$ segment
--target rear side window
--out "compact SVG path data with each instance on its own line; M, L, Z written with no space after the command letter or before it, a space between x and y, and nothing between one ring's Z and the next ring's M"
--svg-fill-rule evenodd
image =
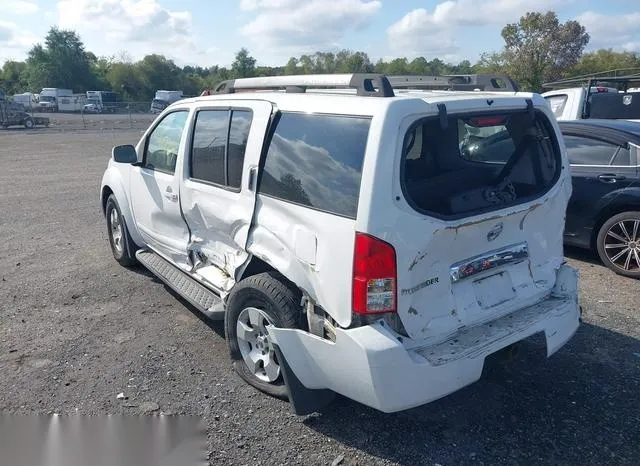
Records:
M305 206L351 218L356 218L362 168L370 124L370 118L314 114L290 113L281 113L270 143L260 181L260 193Z
M626 166L630 165L630 153L629 149L604 141L592 138L569 135L565 135L564 139L571 165L598 165L602 166L609 165L617 165Z
M248 110L228 110L203 110L198 112L194 130L191 154L190 177L195 180L236 189L240 188L243 169L244 158L252 120L252 112Z
M439 118L430 118L419 121L409 131L405 137L401 176L403 190L408 201L417 211L440 217L459 217L502 208L520 203L541 195L551 187L559 175L561 165L559 148L552 128L543 113L514 112L506 114L492 114L449 116L444 125Z

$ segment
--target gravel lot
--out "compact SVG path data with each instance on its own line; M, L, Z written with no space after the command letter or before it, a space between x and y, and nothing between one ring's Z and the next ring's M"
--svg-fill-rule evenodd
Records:
M58 120L50 129L0 131L0 409L6 413L117 414L163 413L203 415L208 426L211 464L429 464L640 464L640 282L615 276L585 253L570 251L570 262L580 268L584 323L572 341L548 361L542 356L543 341L531 339L515 362L491 361L481 381L438 402L390 416L341 398L322 413L300 418L291 413L288 404L261 394L243 383L231 369L221 326L207 323L145 271L121 269L111 256L98 198L100 180L112 145L138 141L140 130L85 130L79 117L57 116ZM125 128L127 120L97 117L95 128ZM143 115L138 128L144 128L152 116ZM115 399L121 391L127 399Z

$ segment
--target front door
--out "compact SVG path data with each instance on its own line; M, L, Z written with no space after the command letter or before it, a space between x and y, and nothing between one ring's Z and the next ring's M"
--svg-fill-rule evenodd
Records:
M571 166L573 187L573 193L568 205L565 228L565 240L569 243L588 247L590 244L593 225L601 203L606 202L609 194L629 186L635 179L635 168L631 166L631 153L630 149L613 141L580 134L570 134L564 133L564 138Z
M198 108L193 118L192 133L182 168L183 182L181 196L182 209L191 233L188 251L193 269L199 276L217 289L226 290L232 286L236 277L236 269L247 261L246 243L253 216L256 199L255 187L263 144L272 113L272 104L264 101L230 101L212 101L209 105Z
M189 231L181 213L180 204L180 189L178 161L182 159L186 143L185 130L189 114L188 109L179 109L164 116L148 133L137 149L143 152L141 165L133 167L131 172L130 189L133 214L138 230L148 246L180 266L186 262L186 246L189 239Z

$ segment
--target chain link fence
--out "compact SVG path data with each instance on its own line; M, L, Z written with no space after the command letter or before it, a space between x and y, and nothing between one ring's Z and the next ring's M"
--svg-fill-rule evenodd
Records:
M62 131L97 130L145 130L158 115L151 112L151 102L116 102L100 110L94 110L87 108L74 112L52 112L36 107L27 110L32 116L49 118L50 122L47 130Z

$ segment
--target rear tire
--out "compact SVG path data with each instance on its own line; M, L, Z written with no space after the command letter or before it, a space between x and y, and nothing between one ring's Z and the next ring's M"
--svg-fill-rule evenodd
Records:
M286 279L276 272L270 271L247 278L238 283L229 296L225 318L225 334L234 368L240 377L246 382L261 391L275 397L288 400L288 390L284 381L280 366L266 328L268 324L281 328L300 328L302 314L300 302L301 297L300 292L291 285L286 283Z
M598 255L603 263L614 272L621 275L633 278L640 278L640 211L630 211L615 215L605 222L601 227L598 233L596 243Z
M34 127L34 122L32 118L26 118L24 122L24 126L26 129L30 129Z
M120 210L115 196L112 193L107 200L105 211L108 236L113 255L116 261L125 267L130 267L137 264L137 260L135 254L137 247L131 238L124 218Z

